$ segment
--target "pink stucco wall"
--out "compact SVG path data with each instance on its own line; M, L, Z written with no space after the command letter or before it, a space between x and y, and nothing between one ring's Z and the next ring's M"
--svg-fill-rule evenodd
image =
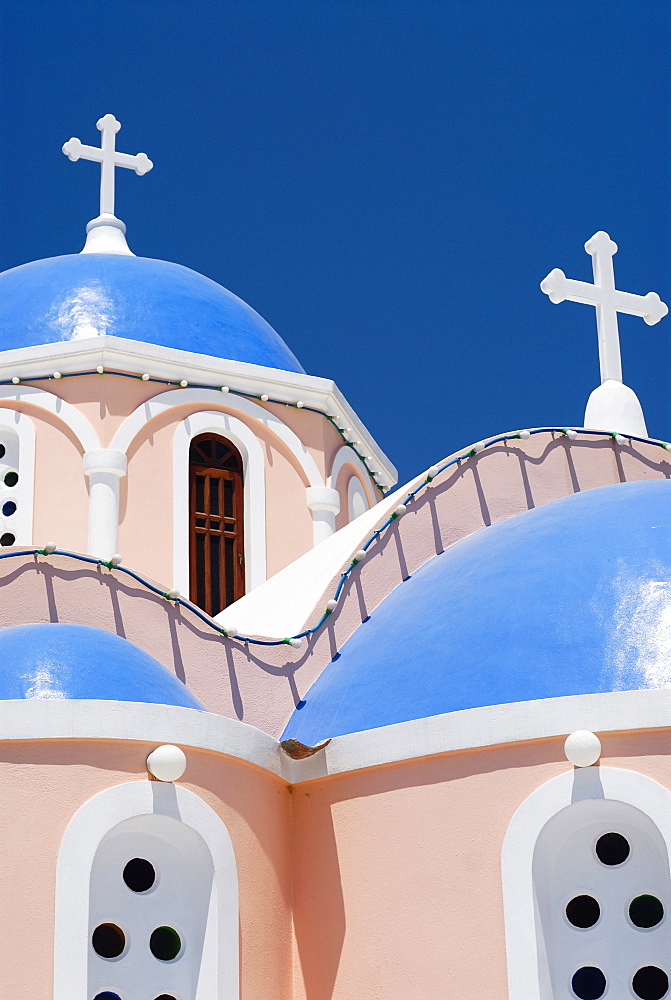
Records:
M62 835L75 812L88 798L120 782L147 779L145 760L154 745L105 741L45 741L36 743L0 742L0 783L3 890L0 894L0 995L19 1000L52 997L55 869ZM236 760L190 749L188 753L188 769L181 783L202 797L224 821L232 839L239 876L242 997L246 1000L289 1000L291 993L291 901L289 796L285 785L262 770Z
M563 753L563 739L550 739L432 756L353 772L291 786L257 768L236 759L187 748L188 769L181 783L203 798L225 822L233 841L240 886L241 1000L358 1000L362 997L389 1000L442 997L451 1000L472 996L505 1000L507 987L500 865L502 843L515 810L540 784L569 769ZM146 779L145 760L152 744L80 740L0 742L0 793L3 804L0 832L5 876L0 902L0 992L17 1000L51 996L55 868L61 838L73 814L88 798L120 782ZM602 735L604 765L634 769L670 788L669 729Z
M542 783L571 768L563 754L563 738L441 755L352 773L295 786L293 794L294 851L295 1000L357 1000L362 997L389 1000L424 998L503 1000L508 996L500 864L502 846L510 820L520 804ZM669 730L603 735L603 765L634 769L671 788Z

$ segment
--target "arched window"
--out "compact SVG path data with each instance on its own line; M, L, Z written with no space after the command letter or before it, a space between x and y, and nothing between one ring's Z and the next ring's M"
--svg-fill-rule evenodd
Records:
M594 767L576 768L541 785L520 805L508 828L501 857L510 1000L595 1000L625 997L631 1000L671 999L671 882L669 859L671 844L671 792L647 776L622 768Z
M66 829L57 863L54 950L54 1000L214 1000L239 1000L239 917L236 863L230 836L220 817L193 792L167 782L129 781L100 792L81 806Z
M538 838L534 859L534 880L543 942L553 997L572 997L578 1000L597 1000L609 992L616 996L660 1000L668 994L671 974L668 911L671 904L671 888L667 850L657 827L645 814L627 803L595 799L572 804L548 822Z
M187 1000L193 1000L202 971L201 965L213 879L212 859L201 837L193 830L172 817L153 815L134 817L119 824L106 835L96 852L91 872L89 908L89 996L98 1000L131 997L139 987L143 996Z
M240 453L224 438L206 434L193 438L189 453L190 578L190 599L213 617L244 594L245 582L243 524L244 518L243 489L243 468Z

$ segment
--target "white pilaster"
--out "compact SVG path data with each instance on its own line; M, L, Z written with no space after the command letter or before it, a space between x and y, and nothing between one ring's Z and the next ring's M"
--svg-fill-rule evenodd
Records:
M335 519L340 510L340 497L337 490L326 487L315 486L306 488L307 504L312 513L313 523L313 542L315 546L336 531Z
M121 477L126 475L127 459L123 452L109 449L99 449L85 452L83 459L84 472L89 478L89 501L88 554L107 561L116 553L118 544L119 508L119 493Z

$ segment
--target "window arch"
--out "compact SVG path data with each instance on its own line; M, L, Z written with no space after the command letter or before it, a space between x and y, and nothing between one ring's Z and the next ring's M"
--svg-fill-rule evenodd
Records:
M243 464L239 451L225 438L205 433L192 439L189 451L190 599L213 617L245 593Z
M0 412L0 546L31 545L33 541L33 525L35 433L33 422L26 414L19 411L2 408Z
M57 863L54 953L54 1000L133 998L140 982L142 998L173 997L178 1000L236 1000L239 996L238 890L235 858L230 837L224 823L202 799L183 787L157 782L131 781L100 792L81 806L65 832ZM154 876L144 864L128 867L129 862L148 862Z
M213 880L213 863L204 841L195 831L169 816L154 814L127 819L116 826L101 841L92 864L89 899L89 997L95 998L109 994L130 997L141 983L144 996L167 996L188 1000L195 997L199 977Z
M646 776L623 769L592 767L566 773L542 785L519 807L508 828L502 854L502 871L510 1000L597 1000L618 996L654 1000L671 997L671 880L669 862L671 839L671 792Z

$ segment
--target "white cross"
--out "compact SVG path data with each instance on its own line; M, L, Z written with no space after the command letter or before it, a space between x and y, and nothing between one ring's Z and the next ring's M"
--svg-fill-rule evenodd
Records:
M594 284L566 278L564 271L554 268L541 283L541 290L548 295L553 304L568 300L596 306L601 381L614 380L622 382L622 374L617 313L621 312L642 317L647 325L654 325L668 313L668 307L654 291L644 296L615 290L613 256L619 248L606 232L600 231L585 243L585 251L592 256Z
M133 155L117 152L115 148L115 137L122 124L111 114L107 114L96 122L97 128L102 133L101 148L82 144L78 138L71 138L63 145L62 150L72 162L81 158L101 162L100 215L107 214L114 216L115 186L115 170L117 166L133 169L139 176L153 169L153 163L144 152Z

